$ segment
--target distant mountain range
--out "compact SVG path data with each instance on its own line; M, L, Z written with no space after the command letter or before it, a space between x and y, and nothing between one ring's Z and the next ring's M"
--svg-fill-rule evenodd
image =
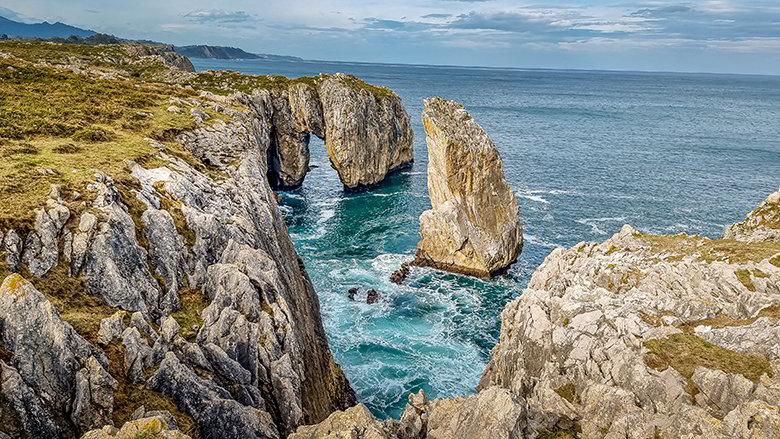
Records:
M71 36L88 37L97 33L94 31L83 29L58 22L54 23L45 22L39 23L29 24L17 22L0 16L0 35L6 35L13 38L39 38L43 39L52 38L66 38Z
M109 35L99 34L94 31L71 26L60 22L52 23L44 22L31 24L19 22L0 16L0 37L31 39L53 39L57 40L66 39L65 42L92 44L112 44L129 41ZM267 54L256 54L247 52L239 48L203 45L194 45L190 46L175 47L174 50L178 53L191 58L228 59L262 59L282 61L299 61L303 60L297 57ZM149 41L137 41L143 43L154 43Z
M267 54L260 54L250 53L238 48L230 47L202 45L174 47L176 52L185 56L192 58L225 59L263 59L274 60L301 61L302 59L298 57Z

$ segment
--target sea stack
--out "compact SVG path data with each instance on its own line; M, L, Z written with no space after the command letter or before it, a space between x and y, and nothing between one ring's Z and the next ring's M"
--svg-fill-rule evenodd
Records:
M482 277L490 277L507 269L517 258L522 248L523 238L518 202L504 175L502 162L494 143L460 103L439 98L425 99L422 120L425 128L428 151L428 187L432 208L420 216L421 239L417 247L416 265L429 266L442 270Z

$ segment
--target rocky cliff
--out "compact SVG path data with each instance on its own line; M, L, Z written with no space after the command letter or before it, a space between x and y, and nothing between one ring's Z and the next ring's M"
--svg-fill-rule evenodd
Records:
M518 202L504 175L502 161L492 140L459 103L438 98L426 99L422 116L428 147L428 190L432 207L420 216L420 236L415 263L455 272L487 277L504 270L516 260L521 251L523 240Z
M321 320L318 299L291 242L268 180L268 158L277 134L273 93L267 87L225 96L197 90L190 84L191 74L173 70L159 57L117 48L77 48L85 53L42 61L31 59L37 51L75 50L45 43L11 43L0 47L3 78L18 105L25 105L30 119L43 120L48 114L28 84L53 78L48 93L59 98L60 127L84 125L80 105L98 95L102 100L92 111L93 128L40 136L39 124L3 126L0 184L4 210L0 216L0 275L3 279L0 297L0 438L75 438L94 429L87 437L121 437L148 430L163 437L181 437L176 428L192 437L251 438L283 438L298 426L322 421L333 411L354 405L355 396L329 350ZM22 188L12 184L31 154L42 164ZM54 183L49 195L37 200L39 189ZM85 173L92 165L105 172ZM38 205L29 216L23 208ZM127 102L136 110L120 110Z
M400 421L378 422L359 406L333 415L320 425L299 428L294 438L350 437L367 438L574 438L780 438L780 248L777 242L744 235L745 240L711 239L685 235L648 235L626 226L604 243L581 243L570 249L555 249L537 270L523 294L506 306L502 314L501 335L475 396L451 400L427 401L423 395L413 395ZM779 214L774 194L741 224L756 224L755 218L774 218Z
M734 239L742 241L765 241L780 242L780 189L771 195L755 209L742 221L732 225L727 228L724 234L724 238L729 239Z
M273 188L293 188L301 185L309 168L309 142L312 134L324 140L331 164L347 190L359 190L381 183L388 174L413 162L413 134L408 116L399 97L388 89L370 85L352 76L339 74L291 80L281 77L257 78L244 82L228 72L213 72L208 77L196 76L187 83L220 93L244 91L251 95L261 89L268 93L271 103L270 107L262 109L269 111L272 120L271 145L268 151L269 179Z

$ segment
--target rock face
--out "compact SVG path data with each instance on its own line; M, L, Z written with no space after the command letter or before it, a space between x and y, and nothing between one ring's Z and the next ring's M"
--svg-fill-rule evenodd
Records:
M410 395L409 403L400 420L377 421L362 404L332 415L320 424L312 426L300 427L289 439L353 438L358 439L448 439L462 438L485 439L521 439L525 425L525 401L515 399L508 391L495 387L471 397L448 400L440 400L428 401L424 392Z
M247 438L282 438L300 425L320 422L334 411L352 406L356 398L339 366L333 360L322 325L318 299L290 239L268 179L267 157L275 141L274 98L269 90L223 98L202 97L223 111L228 121L205 124L177 138L192 155L185 160L152 141L160 150L150 166L128 162L129 173L121 182L99 173L85 191L89 196L75 202L54 190L28 231L1 230L2 270L26 272L38 289L15 273L7 277L0 294L0 437L44 438L75 438L97 428L107 437L125 437L113 427L131 420L128 415L143 407L148 411L170 410L177 423L192 427L182 431L195 437ZM179 437L174 433L161 430L162 437Z
M764 202L749 214L744 221L732 225L725 230L724 239L732 239L751 242L767 241L780 242L780 189L768 197Z
M346 188L354 190L371 186L381 182L390 173L413 162L413 134L408 116L398 96L386 89L371 86L351 76L337 74L320 77L310 83L296 83L286 88L270 90L270 97L254 97L261 100L271 99L272 128L271 147L268 152L269 180L274 188L293 188L301 185L309 167L309 144L311 133L324 140L331 163Z
M477 276L488 277L507 268L516 260L521 250L523 241L518 202L505 179L502 162L494 144L484 131L459 103L438 98L426 99L422 119L426 130L428 149L428 187L432 208L420 216L420 239L417 249L416 264Z
M480 389L499 385L528 402L528 431L579 431L579 437L596 438L608 437L715 438L777 437L780 433L780 358L776 335L780 329L780 245L769 241L746 243L682 235L666 236L644 235L628 226L602 244L581 243L569 250L555 249L535 273L523 295L506 306L503 312L500 341L481 380Z

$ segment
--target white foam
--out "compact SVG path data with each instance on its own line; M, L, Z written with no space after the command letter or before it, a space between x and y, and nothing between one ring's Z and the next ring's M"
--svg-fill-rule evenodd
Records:
M609 234L598 226L604 223L619 223L624 224L627 218L623 217L603 217L601 218L585 218L576 220L575 222L581 224L591 227L591 231L595 234L601 235L605 235Z
M524 240L533 244L542 246L544 247L553 248L562 247L558 244L546 241L534 235L524 233L523 236Z

